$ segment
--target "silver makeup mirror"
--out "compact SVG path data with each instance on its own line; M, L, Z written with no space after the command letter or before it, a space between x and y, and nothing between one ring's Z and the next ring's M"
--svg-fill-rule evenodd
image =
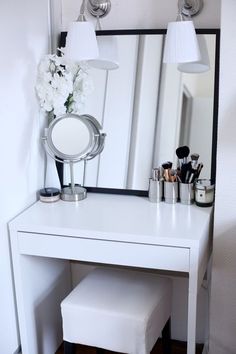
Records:
M83 161L83 169L85 169L86 161L92 159L96 156L101 153L104 147L105 139L105 134L101 132L102 127L94 117L87 115L65 114L53 120L50 124L43 137L42 136L47 153L56 161L69 165L70 173L70 181L69 186L63 186L61 194L61 199L68 201L76 201L84 199L86 196L86 189L80 185L76 185L74 177L74 164L80 161ZM84 185L84 178L81 184Z
M166 30L139 30L99 31L97 35L108 36L116 36L118 44L119 62L119 69L112 71L107 71L91 68L91 75L93 79L95 89L86 102L83 113L88 113L96 117L107 133L106 144L103 154L87 164L86 169L85 184L90 191L147 195L148 183L152 167L156 167L167 160L177 162L175 151L178 146L189 145L191 153L199 153L201 161L204 165L201 178L211 178L214 182L216 159L216 141L218 106L219 52L219 29L201 29L196 32L206 40L210 62L210 70L199 74L193 73L189 74L180 72L176 65L162 63L162 56ZM82 166L77 165L75 171L75 177L77 181L83 180ZM61 36L61 46L63 46L66 33ZM69 174L64 172L64 181L67 181Z

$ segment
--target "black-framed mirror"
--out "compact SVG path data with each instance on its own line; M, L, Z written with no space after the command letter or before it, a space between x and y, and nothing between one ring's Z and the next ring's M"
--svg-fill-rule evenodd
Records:
M199 153L204 166L201 177L211 178L215 182L218 103L219 69L219 51L220 29L196 29L197 34L204 37L206 41L210 60L210 70L204 73L196 74L189 74L180 72L175 64L162 64L162 55L166 30L132 30L98 31L97 36L117 36L118 50L119 69L108 71L91 68L91 76L94 83L94 90L85 105L83 114L91 114L99 121L107 135L103 153L86 166L85 186L88 191L124 194L147 195L148 183L152 167L156 167L167 160L176 162L175 149L181 145L188 145L192 153ZM76 182L81 184L83 166L79 166L76 175ZM60 47L65 47L66 32L61 32ZM67 183L67 174L64 170L64 182Z

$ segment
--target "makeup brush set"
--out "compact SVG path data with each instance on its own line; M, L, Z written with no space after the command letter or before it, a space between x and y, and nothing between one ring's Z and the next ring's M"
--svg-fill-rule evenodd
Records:
M203 163L198 163L199 158L199 154L195 153L194 153L190 155L191 159L190 161L189 158L190 150L188 146L181 146L183 147L178 147L176 150L176 154L178 158L178 162L179 162L177 170L178 181L182 183L193 183L198 179L200 174L203 167Z
M176 169L173 169L173 165L171 161L164 162L160 167L152 169L152 176L149 181L149 200L153 202L159 202L163 200L167 203L176 203L179 199L182 204L192 204L194 201L194 186L196 182L199 178L201 171L203 167L203 164L198 162L199 158L199 154L195 153L190 155L190 150L188 146L181 146L176 149L176 154L178 158L178 165Z

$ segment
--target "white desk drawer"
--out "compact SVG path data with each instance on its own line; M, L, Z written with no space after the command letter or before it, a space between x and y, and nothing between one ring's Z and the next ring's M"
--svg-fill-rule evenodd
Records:
M121 242L117 242L106 240L82 238L29 233L18 232L19 250L20 254L59 258L109 264L113 264L146 268L169 270L185 272L189 272L189 254L190 250L188 248L172 247L154 245L131 243Z

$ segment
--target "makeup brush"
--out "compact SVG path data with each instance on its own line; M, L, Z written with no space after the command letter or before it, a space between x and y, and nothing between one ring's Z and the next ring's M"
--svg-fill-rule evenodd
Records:
M192 154L191 155L191 170L189 172L188 176L186 176L186 179L187 183L193 183L196 177L198 164L199 154L195 153L194 153Z
M192 169L192 172L189 178L189 183L193 183L197 178L198 180L201 171L203 167L203 164L201 163L199 163L195 169Z
M183 147L178 147L176 150L176 154L179 160L180 166L184 163L187 163L187 159L189 155L190 151L189 147L187 146L181 146Z
M176 182L177 176L176 171L172 169L170 169L169 172L169 178L170 182Z
M188 158L190 151L189 147L187 146L182 146L176 149L176 154L179 160L179 164L181 172L181 177L182 183L187 183L186 181L186 177L187 173L191 168L188 163Z
M203 167L203 163L199 163L198 167L197 168L196 179L198 179L200 174Z
M181 171L181 179L183 183L188 183L192 168L191 161L187 162L189 163L182 164Z
M177 167L176 172L176 177L179 183L180 182L181 183L182 182L181 177L181 171L180 167Z
M165 181L169 182L169 170L170 170L172 166L172 162L168 161L162 164L162 169L163 167L164 173L163 171Z
M194 170L197 169L197 165L199 157L199 154L195 153L194 153L192 154L191 155L192 167Z

